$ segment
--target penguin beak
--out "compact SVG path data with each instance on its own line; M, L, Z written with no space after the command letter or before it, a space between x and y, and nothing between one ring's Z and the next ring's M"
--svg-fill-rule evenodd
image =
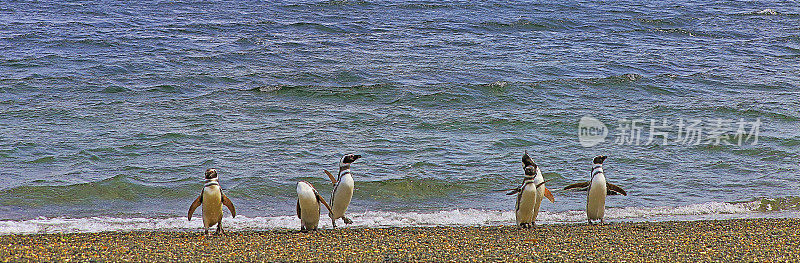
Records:
M527 151L525 151L522 158L523 166L527 167L528 166L535 166L535 163L528 154Z

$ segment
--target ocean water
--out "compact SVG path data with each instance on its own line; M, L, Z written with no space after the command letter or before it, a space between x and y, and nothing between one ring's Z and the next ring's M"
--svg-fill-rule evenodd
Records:
M542 204L541 224L584 222L585 193L558 190L569 184L588 180L593 155L609 155L604 168L609 181L626 189L629 196L609 196L607 221L648 221L800 216L800 5L793 1L568 1L564 2L448 1L62 1L46 0L0 2L0 215L0 234L145 230L198 230L202 220L186 221L186 211L201 189L204 169L217 167L224 190L234 203L240 216L225 219L227 230L300 228L295 213L295 184L301 180L312 182L327 198L332 188L322 170L336 171L339 158L347 152L364 155L352 166L357 184L349 211L356 227L466 225L513 225L514 198L494 190L515 187L522 179L521 155L526 150L541 167L557 202ZM581 117L593 117L604 125L607 136L595 145L585 147L578 131ZM690 129L700 136L695 144L686 132Z

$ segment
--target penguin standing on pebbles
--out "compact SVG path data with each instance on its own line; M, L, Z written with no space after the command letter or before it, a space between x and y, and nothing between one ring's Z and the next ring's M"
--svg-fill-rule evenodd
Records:
M325 172L329 177L334 185L330 201L332 210L330 210L329 217L331 218L334 229L336 226L336 219L342 218L345 224L351 224L352 220L346 217L345 214L353 195L354 186L354 182L350 168L350 165L355 161L361 157L361 155L347 154L340 159L338 177L334 178L332 174L326 170Z
M205 235L209 236L209 228L212 226L217 225L216 234L224 233L222 226L222 220L223 212L222 205L227 206L231 213L233 218L237 215L234 206L229 198L225 195L222 192L218 179L217 171L212 168L206 170L205 175L206 180L202 191L200 195L191 205L188 211L188 220L191 220L193 214L197 207L202 206L202 215L205 231Z
M537 185L536 189L538 193L534 206L533 221L535 221L538 215L543 198L546 198L552 202L550 203L554 203L554 198L550 190L543 184L546 182L543 177L539 166L535 164L531 157L528 154L526 150L522 158L524 167L529 167L531 166L535 168L535 175L533 183Z
M581 188L588 190L586 210L587 214L588 222L591 226L593 220L598 220L599 218L601 224L604 224L605 200L607 195L614 195L618 193L626 196L627 194L623 189L618 186L607 182L603 172L603 163L607 156L596 156L593 160L593 164L591 172L591 180L587 182L577 183L566 186L564 189Z
M328 204L311 184L304 181L302 181L297 183L297 189L296 189L298 197L296 209L298 218L301 220L301 231L313 230L317 230L320 217L320 202L330 211L330 207Z
M548 189L544 186L545 182L542 176L539 168L528 155L526 151L522 159L524 167L524 178L521 186L510 190L507 195L517 194L517 199L515 207L516 223L523 228L527 228L535 226L535 221L537 217L542 200L545 196L552 202L554 202L554 198Z

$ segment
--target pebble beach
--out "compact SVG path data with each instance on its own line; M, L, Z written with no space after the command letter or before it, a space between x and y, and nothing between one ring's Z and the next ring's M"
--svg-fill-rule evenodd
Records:
M5 262L36 261L234 261L346 261L354 262L399 261L554 261L659 262L678 261L687 262L710 261L800 261L800 219L735 219L731 220L618 223L591 226L584 224L552 224L540 225L533 229L520 229L514 226L458 227L349 228L328 229L312 232L301 232L290 229L229 232L222 236L204 237L201 231L148 231L17 235L0 236L0 260Z
M195 1L149 0L137 1L41 0L1 2L0 11L0 210L0 262L708 262L799 261L800 179L800 6L797 0L747 1L446 1L412 0ZM229 200L223 212L226 235L204 237L200 209L187 221L192 201L218 187ZM597 175L595 156L603 156L603 178L621 194L605 198L604 225L586 225L596 203L581 186ZM333 207L321 210L320 232L299 232L298 201L308 192L306 181ZM528 184L534 162L536 190L544 189L549 201L527 202L505 190ZM338 186L322 171L343 172L343 155L361 155ZM533 208L539 227L522 230L511 222ZM329 215L346 214L354 223L333 230ZM215 181L203 173L212 168L219 171Z

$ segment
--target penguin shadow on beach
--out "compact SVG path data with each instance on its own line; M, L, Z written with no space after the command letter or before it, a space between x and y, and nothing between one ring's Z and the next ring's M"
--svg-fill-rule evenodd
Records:
M516 224L522 228L531 228L535 226L535 221L538 215L543 198L546 198L554 203L554 198L550 190L546 188L545 183L548 182L544 180L539 167L525 151L522 158L524 174L522 184L515 188L499 190L497 191L510 191L505 195L517 195L515 209Z
M593 221L599 220L601 224L605 224L604 218L605 212L605 200L608 195L615 195L620 194L624 196L628 196L625 190L618 186L608 182L603 170L603 163L607 158L607 156L596 156L593 160L590 181L572 184L565 187L564 190L575 189L582 191L587 191L587 197L586 210L588 222L589 225L594 225Z
M219 183L218 176L216 169L210 168L205 171L205 184L200 194L189 207L188 214L188 219L190 221L196 209L197 208L202 205L202 216L204 227L204 232L206 236L210 236L209 232L209 228L215 225L217 226L215 234L225 234L222 226L223 210L222 206L225 205L230 211L234 218L236 215L235 207L229 198L223 193Z

